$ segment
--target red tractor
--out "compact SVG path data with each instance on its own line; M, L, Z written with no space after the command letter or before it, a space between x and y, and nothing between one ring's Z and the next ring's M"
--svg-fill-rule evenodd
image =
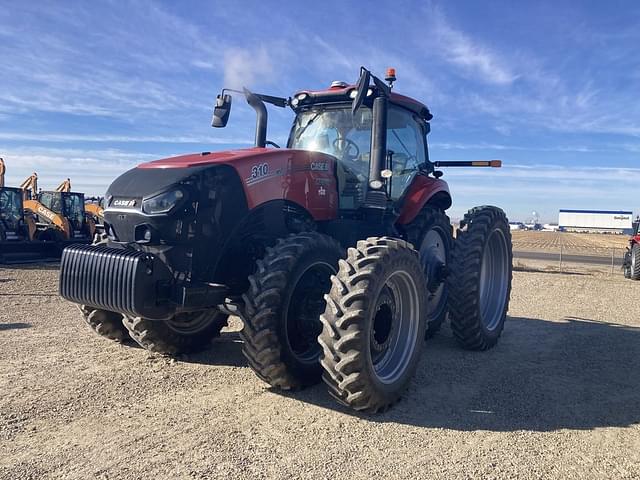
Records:
M640 215L633 224L633 234L629 241L629 246L624 256L623 269L625 278L636 280L640 280Z
M328 90L299 92L289 99L226 89L217 97L212 126L225 127L230 113L232 94L242 95L257 114L255 148L193 154L144 163L118 177L108 189L104 214L105 235L98 244L74 246L64 250L60 275L60 294L79 305L86 321L99 334L119 341L129 336L148 350L165 354L187 353L206 347L233 314L243 318L243 351L256 375L274 387L289 390L317 383L323 377L333 397L356 410L373 412L385 409L397 400L413 376L425 337L433 334L448 317L455 337L464 348L483 350L495 345L503 329L511 291L512 255L509 223L502 209L489 206L475 207L464 216L454 242L447 210L453 201L439 166L500 166L499 161L473 162L430 162L426 141L432 115L424 104L391 91L396 73L390 69L384 82L362 67L357 85L334 82ZM267 104L291 108L295 115L286 149L267 140Z

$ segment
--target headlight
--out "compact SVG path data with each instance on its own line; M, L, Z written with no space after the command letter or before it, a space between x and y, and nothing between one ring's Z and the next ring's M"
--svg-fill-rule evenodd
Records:
M143 200L142 207L143 212L150 214L160 214L167 213L175 207L185 195L183 191L179 189L175 189L155 196L147 199Z

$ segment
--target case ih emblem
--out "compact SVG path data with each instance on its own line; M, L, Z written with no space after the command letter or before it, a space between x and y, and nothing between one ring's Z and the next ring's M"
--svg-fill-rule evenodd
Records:
M311 170L314 171L329 171L329 164L326 162L312 162L311 165Z
M113 201L113 206L120 207L134 207L136 204L136 200L128 200L118 199Z

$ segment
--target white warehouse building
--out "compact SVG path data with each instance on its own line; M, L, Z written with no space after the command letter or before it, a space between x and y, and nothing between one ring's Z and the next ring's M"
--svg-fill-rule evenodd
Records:
M632 228L633 211L627 211L586 210L569 209L560 209L558 224L561 229L572 231L599 231L624 232Z

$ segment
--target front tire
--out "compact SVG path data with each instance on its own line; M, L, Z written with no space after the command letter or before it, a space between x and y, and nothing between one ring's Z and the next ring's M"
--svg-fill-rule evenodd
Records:
M331 275L337 272L338 261L343 255L343 248L333 238L314 232L291 235L284 239L280 239L274 247L268 248L265 257L258 261L256 273L249 277L250 288L243 297L244 305L242 317L245 325L240 335L244 341L243 352L257 376L272 386L284 390L297 389L320 382L322 370L319 364L320 348L316 340L321 328L319 317L325 309L324 293L329 292Z
M124 343L130 339L128 332L123 323L123 315L120 313L104 310L94 308L87 305L78 305L79 308L85 322L95 333L110 340L120 343ZM105 238L95 238L93 244L95 246L106 246L109 239Z
M130 339L127 330L122 323L123 315L119 313L94 308L84 305L78 305L84 320L91 330L103 337L119 343L123 343Z
M465 348L473 350L487 350L495 345L503 330L509 303L512 278L512 249L510 228L505 214L500 208L489 206L472 208L461 221L453 251L450 274L448 278L450 322L453 333L460 344Z
M323 349L321 363L325 371L323 378L331 393L339 402L356 410L371 413L385 410L399 399L414 374L422 347L426 326L426 282L418 253L406 241L383 237L359 241L356 248L349 248L347 260L341 260L339 273L332 277L332 287L327 299L327 308L321 318L323 329L318 339Z
M219 336L222 328L227 325L228 316L215 309L205 310L206 311L187 312L174 315L170 320L151 320L140 317L131 318L127 316L123 316L123 323L132 338L142 347L152 352L164 355L173 355L193 353L200 351L209 346L213 338Z

